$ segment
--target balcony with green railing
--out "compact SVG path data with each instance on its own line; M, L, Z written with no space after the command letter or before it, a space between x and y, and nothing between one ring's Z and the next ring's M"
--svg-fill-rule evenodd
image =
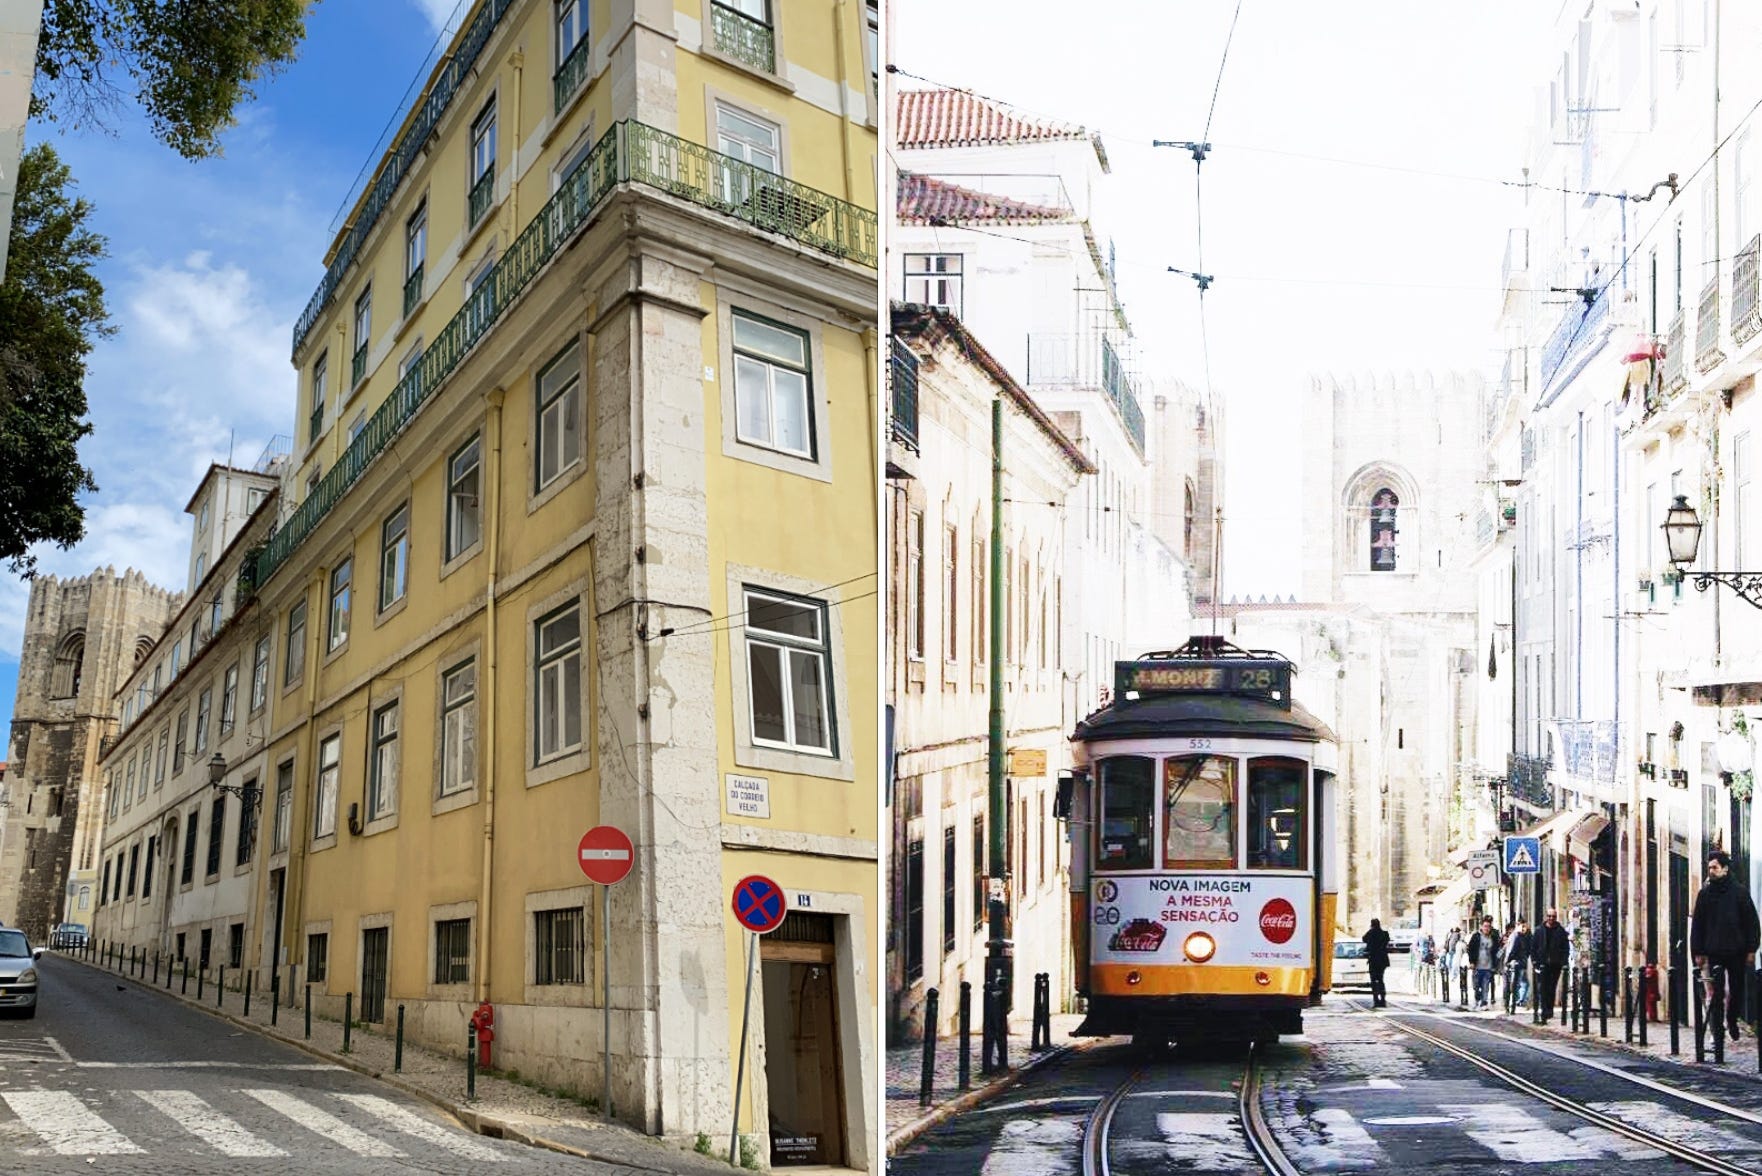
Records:
M416 414L565 243L587 224L616 187L625 183L642 185L872 270L877 265L878 227L876 213L639 123L621 120L597 142L587 158L534 217L421 356L400 379L338 461L287 520L258 557L256 585L266 584L379 454Z
M713 45L718 52L766 73L775 73L775 35L771 26L720 3L710 5Z
M494 187L494 168L487 170L474 182L469 192L468 203L468 228L474 228L482 219L489 209Z
M424 285L425 264L418 264L407 278L403 292L403 314L407 318L421 301Z
M591 60L591 43L589 37L583 36L560 65L553 77L554 103L554 113L561 113L569 100L587 79Z
M351 388L360 383L366 372L368 353L368 347L364 343L353 352L351 363L351 377L350 384Z
M309 416L308 444L314 444L323 431L324 413L323 405L319 405L314 408Z

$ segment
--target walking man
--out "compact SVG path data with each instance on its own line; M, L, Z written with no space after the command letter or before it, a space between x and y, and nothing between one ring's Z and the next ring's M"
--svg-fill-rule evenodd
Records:
M1540 970L1540 990L1536 998L1541 1007L1543 1022L1551 1020L1562 973L1568 961L1571 944L1567 931L1558 921L1557 910L1550 908L1546 912L1543 924L1537 929L1531 953Z
M1725 1010L1729 1035L1734 1042L1738 1039L1746 972L1752 968L1762 936L1757 911L1747 891L1734 883L1730 876L1730 856L1723 850L1713 850L1706 865L1707 879L1696 900L1691 920L1691 952L1696 963L1705 969L1710 964L1724 969L1727 987ZM1709 995L1711 999L1713 978L1708 974Z
M1483 917L1478 930L1470 937L1467 950L1469 963L1473 970L1474 982L1473 994L1476 1008L1487 1008L1490 1002L1490 992L1501 940L1490 917Z
M1373 1007L1387 1007L1385 974L1390 965L1389 943L1390 939L1389 933L1381 928L1379 919L1372 918L1369 929L1362 938L1367 948L1366 956L1369 969Z
M1508 941L1506 963L1508 988L1514 998L1512 1007L1526 1007L1529 993L1528 966L1532 949L1532 938L1526 920L1520 919Z

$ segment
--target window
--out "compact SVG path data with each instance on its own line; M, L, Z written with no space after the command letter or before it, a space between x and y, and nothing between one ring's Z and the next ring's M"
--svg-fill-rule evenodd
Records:
M475 755L475 665L473 658L443 674L442 695L442 757L439 791L442 796L466 790L474 784Z
M771 24L770 0L714 0L710 7L711 27L714 49L756 69L772 73L775 68L775 32Z
M366 420L366 412L363 408L351 421L347 431L347 439L351 444L365 428ZM402 373L400 369L400 377Z
M336 833L336 813L340 766L340 735L331 735L322 741L319 749L313 825L313 838L331 837Z
M204 578L206 572L207 554L205 553L198 553L195 564L194 579L194 583L199 585Z
M746 637L753 739L756 744L824 754L835 754L830 718L825 605L819 602L748 589L745 593Z
M208 852L207 856L205 876L211 878L219 874L222 854L222 840L224 829L226 795L222 794L213 801L210 812Z
M942 943L944 955L952 954L956 949L957 931L956 903L957 899L957 878L955 864L957 839L955 826L950 825L943 830L942 863Z
M438 985L467 983L469 979L470 939L471 920L467 919L441 920L435 923L434 983Z
M1103 759L1100 772L1101 818L1096 869L1101 870L1151 869L1153 862L1154 761L1146 757L1123 756Z
M908 656L913 660L922 660L925 646L924 587L924 545L925 523L923 511L913 509L909 514L907 533L907 612L906 627L908 639Z
M141 879L141 896L144 901L151 897L154 868L154 860L156 844L155 836L148 836L145 845L145 851Z
M192 752L194 756L198 757L207 750L209 722L211 707L211 688L205 688L199 697Z
M424 354L423 343L419 337L412 345L399 362L397 371L399 384L403 382L410 372L418 367Z
M757 171L775 173L779 171L780 151L780 131L778 127L718 102L716 106L717 151L735 161L722 164L719 186L722 198L730 205L742 205L755 198Z
M288 850L290 841L292 792L294 767L290 760L278 765L277 775L276 798L272 830L272 853L282 853Z
M174 776L181 773L186 758L189 712L187 708L179 714L176 724L176 741L173 747L173 757L172 772Z
M986 885L987 878L985 826L983 816L976 813L972 820L971 843L971 873L972 885L971 892L972 922L975 933L983 930L987 914Z
M559 72L578 46L585 43L587 30L586 0L555 0L555 68Z
M310 983L322 983L327 979L328 961L328 933L308 934L306 981Z
M379 608L382 612L406 596L409 546L409 506L405 502L382 524L381 582L379 596Z
M581 655L580 606L572 604L536 622L536 673L535 738L536 762L541 763L579 748L582 744Z
M924 860L924 844L921 836L913 835L908 839L904 885L905 915L904 938L905 972L908 982L915 982L923 977L924 969Z
M904 259L905 269L905 301L949 310L958 316L963 312L962 296L963 256L959 254L907 254Z
M1301 869L1307 867L1307 839L1306 768L1302 761L1267 758L1249 760L1247 780L1247 868Z
M253 855L258 822L258 805L246 803L241 805L240 816L235 849L235 866L243 866L249 863ZM246 789L256 789L259 783L255 778L245 782Z
M312 375L309 444L315 442L322 431L323 426L327 393L327 353L321 353L314 364Z
M192 882L199 831L199 809L191 809L185 819L185 833L180 876L180 883L187 885Z
M223 739L231 732L235 724L236 710L236 699L239 670L239 664L235 663L228 667L223 678L223 693L220 718L220 735Z
M136 798L135 793L136 774L137 762L132 756L126 767L124 792L125 802L125 808L133 803Z
M154 785L155 789L162 787L166 777L170 730L169 728L163 728L159 736Z
M323 475L322 463L316 463L306 481L305 498L309 499L316 493L322 481Z
M137 843L129 849L126 890L125 895L131 898L135 896L139 863L140 845Z
M474 436L449 460L445 559L450 562L475 545L481 537L480 460L480 437Z
M468 178L468 226L475 226L488 211L493 191L496 156L496 107L493 97L471 126L471 151Z
M254 514L256 510L267 497L270 491L262 488L253 488L248 491L247 498L247 516Z
M1201 755L1169 758L1164 765L1165 840L1164 868L1231 868L1235 865L1236 777L1237 762L1233 759Z
M267 688L269 672L270 636L266 634L258 639L254 648L250 701L250 711L254 713L262 709L267 699Z
M1372 571L1392 571L1396 569L1397 557L1396 541L1397 537L1396 517L1399 500L1391 489L1385 487L1376 491L1372 499L1370 514L1370 566Z
M221 594L217 594L211 601L208 614L208 635L212 636L218 633L222 625L223 611Z
M374 712L371 725L370 771L367 801L368 819L373 820L390 815L395 811L398 774L398 739L399 703L392 702Z
M812 408L809 394L810 374L807 334L737 312L733 315L733 335L737 436L742 441L814 460Z
M235 969L241 967L244 941L244 927L242 923L231 923L229 927L228 956L228 966Z
M585 943L583 909L579 907L534 912L535 954L535 985L585 984Z
M294 604L290 610L288 620L286 648L284 660L284 686L299 680L303 669L306 604L303 600Z
M352 574L352 558L344 558L332 571L330 577L327 650L334 651L347 641L350 613L350 594Z
M957 616L959 591L958 576L958 529L949 524L945 529L944 560L945 595L943 619L945 658L950 664L958 661L959 646Z
M878 81L879 65L879 23L878 0L866 0L866 16L864 37L865 55L869 71L871 86L871 100L876 102L880 93Z
M180 667L182 650L182 643L180 639L174 641L170 662L170 676L174 681Z
M981 667L987 665L989 633L989 602L987 585L989 573L987 540L975 539L973 546L972 581L973 585L971 634L974 666Z
M371 325L372 289L370 284L355 301L353 324L353 349L351 361L351 386L359 383L365 374L368 355Z
M100 899L100 907L108 901L110 884L111 863L107 859L103 864L99 893Z
M572 345L551 364L538 378L536 437L536 488L541 490L582 459L582 444L579 345Z
M209 506L209 502L205 499L198 508L197 526L200 533L205 533L208 527L210 517Z
M427 228L426 199L406 222L405 278L403 296L404 315L408 316L420 302L423 289L426 252L426 234Z

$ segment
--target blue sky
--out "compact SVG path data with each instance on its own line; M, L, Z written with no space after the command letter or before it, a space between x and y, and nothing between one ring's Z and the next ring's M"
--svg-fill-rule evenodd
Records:
M265 83L224 138L224 156L192 164L156 141L133 109L117 113L114 135L31 124L26 143L53 141L94 210L91 225L109 239L110 256L99 267L116 333L91 355L86 389L94 432L80 447L100 489L86 501L86 538L72 550L41 549L39 570L64 577L133 566L167 588L184 589L190 520L181 510L211 460L251 464L273 435L294 433L296 381L289 361L292 325L322 276L322 260L345 202L377 159L380 138L438 52L437 37L457 24L456 0L324 0L312 9L298 62ZM11 719L29 585L0 571L0 733Z

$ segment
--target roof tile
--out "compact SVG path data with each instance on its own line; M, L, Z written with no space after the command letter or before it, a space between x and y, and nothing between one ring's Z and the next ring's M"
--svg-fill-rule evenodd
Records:
M976 191L925 175L902 171L899 176L896 206L899 220L904 223L1036 223L1071 219L1068 210L1037 205Z
M1081 127L1027 118L964 90L937 89L899 92L894 125L897 146L904 148L933 148L1063 140L1086 140L1091 136Z

